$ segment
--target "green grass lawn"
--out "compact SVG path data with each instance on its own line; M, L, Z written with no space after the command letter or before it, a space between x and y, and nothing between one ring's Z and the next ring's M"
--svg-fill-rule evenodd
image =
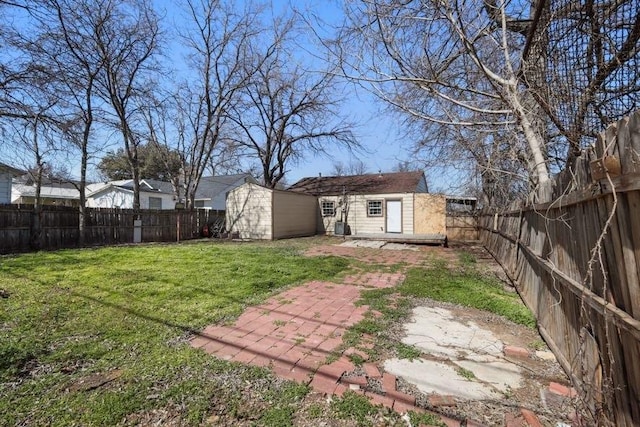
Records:
M210 409L216 407L240 419L247 417L263 424L291 413L296 399L305 394L305 388L273 379L265 370L230 364L193 349L185 341L190 333L210 323L235 319L246 305L258 303L280 288L307 280L335 278L348 268L348 260L331 257L305 258L283 245L268 246L256 244L238 245L202 243L198 244L135 246L39 253L0 258L0 287L11 295L0 302L0 424L5 425L104 425L144 423L143 414L170 408L191 424L199 424L211 416ZM98 387L89 388L79 381L93 374L110 374L117 378Z
M233 321L247 305L254 305L287 286L314 280L335 280L351 270L383 269L390 271L402 266L374 266L337 257L303 257L299 252L311 245L327 243L326 239L312 238L270 243L226 244L207 242L161 245L147 245L50 252L0 257L0 286L10 297L0 299L0 426L27 425L133 425L158 424L290 426L310 388L276 378L266 369L225 362L189 346L186 338L210 323ZM362 334L381 335L392 323L406 320L415 297L447 301L491 311L532 327L534 319L515 294L505 293L499 284L480 275L473 258L461 256L460 262L449 266L436 256L427 266L408 268L406 281L397 288L364 291L362 302L384 314L378 319L367 317L344 336L345 343L354 345ZM371 425L372 408L348 396L323 407L311 405L307 415L323 412L324 419L346 418L359 425ZM384 341L378 344L395 350L399 357L414 358L421 354L409 346ZM404 425L398 416L388 414L388 424ZM354 403L359 411L345 415Z

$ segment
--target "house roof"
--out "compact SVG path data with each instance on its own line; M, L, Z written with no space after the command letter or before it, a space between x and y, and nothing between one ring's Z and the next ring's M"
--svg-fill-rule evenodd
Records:
M201 178L196 192L196 199L210 199L219 194L223 194L232 187L237 185L238 181L247 182L255 182L255 179L249 174L236 174L234 175L212 176ZM153 193L174 194L173 185L169 182L151 179L140 179L140 188L141 192ZM105 190L112 187L128 191L133 191L133 179L125 179L89 185L87 187L87 192L92 196Z
M237 185L240 180L240 183L249 182L255 182L255 179L249 174L236 174L232 175L212 176L205 177L201 177L195 196L195 199L210 199L219 194L223 194Z
M87 185L87 192L90 197L109 188L116 188L132 192L134 187L132 179L128 179L124 180L118 180L95 184ZM157 180L147 179L140 179L140 192L154 193L173 194L173 188L171 183Z
M26 172L8 165L0 162L0 173L7 173L13 176L19 176L25 174Z
M44 198L59 199L79 199L79 191L74 188L68 188L67 186L43 185L40 189L40 196ZM36 197L36 187L31 185L18 184L14 184L12 188L14 193L18 194L23 197Z
M288 188L288 190L311 194L317 196L340 195L344 192L351 194L382 194L415 192L424 176L422 172L418 171L414 172L404 172L372 174L345 176L319 177L313 177L303 178Z

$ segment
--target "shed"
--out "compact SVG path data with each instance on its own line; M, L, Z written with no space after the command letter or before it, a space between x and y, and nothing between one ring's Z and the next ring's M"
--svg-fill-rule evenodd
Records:
M9 204L11 201L12 186L12 182L14 177L22 175L27 173L23 171L10 166L0 162L0 204Z
M226 227L232 233L238 233L240 238L269 240L316 235L316 222L318 205L316 197L301 193L267 188L254 183L248 182L230 191L226 203Z

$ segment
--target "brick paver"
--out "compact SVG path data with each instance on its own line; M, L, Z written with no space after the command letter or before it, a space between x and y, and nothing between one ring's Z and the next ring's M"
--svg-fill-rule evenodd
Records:
M330 376L335 388L344 372L354 370L354 365L344 356L334 363L326 364L326 359L342 342L342 338L347 329L362 319L368 310L367 306L355 306L361 291L366 288L379 288L395 286L405 278L401 273L364 273L359 275L346 277L343 284L315 281L287 290L257 306L248 308L231 326L210 325L191 341L191 345L223 359L262 366L270 366L278 374L297 381L308 382L307 374L318 371ZM295 367L304 374L289 374ZM328 388L325 377L321 382L324 391Z

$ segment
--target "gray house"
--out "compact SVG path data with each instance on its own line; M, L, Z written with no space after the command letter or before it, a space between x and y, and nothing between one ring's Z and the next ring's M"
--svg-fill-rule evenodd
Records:
M246 183L258 184L257 182L249 173L217 176L202 177L197 188L195 198L195 207L201 209L209 209L221 211L226 210L226 199L228 194L234 189Z
M16 168L10 166L0 162L0 204L7 204L11 203L12 181L14 177L24 175L26 172Z

